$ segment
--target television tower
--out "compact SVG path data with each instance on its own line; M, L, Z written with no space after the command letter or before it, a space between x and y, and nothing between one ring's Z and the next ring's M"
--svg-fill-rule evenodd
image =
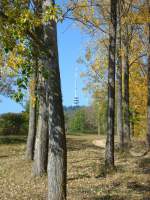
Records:
M74 100L74 105L75 107L79 106L79 98L77 94L77 80L78 70L76 66L75 69L75 87Z

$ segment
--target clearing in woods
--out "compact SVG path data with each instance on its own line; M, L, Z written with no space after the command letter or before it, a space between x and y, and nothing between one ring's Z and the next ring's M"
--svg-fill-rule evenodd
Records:
M92 141L97 139L97 136L93 135L80 135L72 136L70 134L67 138L68 150L68 200L150 200L150 158L148 154L143 157L134 157L128 153L122 154L116 151L115 155L116 165L116 170L108 175L106 176L103 166L104 162L104 148L95 146ZM47 180L46 176L40 177L33 177L31 173L32 163L24 160L25 144L25 138L12 137L4 139L0 138L0 200L42 200L47 199ZM135 150L139 153L144 147L144 143L140 141L136 141ZM104 137L101 138L104 142Z

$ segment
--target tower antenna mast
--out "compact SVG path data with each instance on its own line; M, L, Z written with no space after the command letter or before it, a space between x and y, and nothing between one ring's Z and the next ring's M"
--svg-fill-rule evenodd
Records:
M75 87L74 100L74 105L75 107L79 106L79 98L77 92L77 81L78 73L78 69L76 65L75 70Z

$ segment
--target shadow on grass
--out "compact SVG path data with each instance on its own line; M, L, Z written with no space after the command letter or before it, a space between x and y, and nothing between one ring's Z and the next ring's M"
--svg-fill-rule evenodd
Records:
M150 158L146 157L147 158L142 158L139 162L139 168L141 168L143 173L146 174L150 174Z
M129 188L138 192L150 192L150 185L141 184L136 182L128 182L127 187L128 188Z
M103 195L105 196L101 196L90 199L93 200L126 200L126 198L125 197L121 197L118 195Z
M0 158L8 158L10 156L7 155L3 155L1 156L0 154Z
M107 169L104 163L99 163L98 167L99 167L97 171L97 176L94 178L105 178L109 175L114 175L118 173L125 173L126 171L124 166L120 165L115 166L111 169ZM115 184L117 185L115 186L119 186L120 184L120 182Z
M97 133L93 132L67 132L67 135L70 136L80 136L93 135L97 136Z
M87 159L88 158L82 159L69 162L72 164L83 163L83 162L88 160ZM98 160L96 159L98 158L91 158L89 159L93 161L93 162Z
M66 179L69 181L77 180L87 178L91 178L91 176L83 174L78 174L78 176L73 177Z
M144 196L142 200L150 200L150 197L148 196L145 197Z
M0 139L0 144L21 144L26 142L26 137L24 136L1 136Z
M67 146L68 151L75 151L88 149L97 150L104 149L99 147L94 146L96 145L90 144L83 139L76 139L68 138L67 145Z

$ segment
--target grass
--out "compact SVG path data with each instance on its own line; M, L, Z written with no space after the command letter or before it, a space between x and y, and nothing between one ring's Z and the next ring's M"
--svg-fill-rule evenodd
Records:
M67 137L68 155L68 200L150 200L150 159L149 155L142 157L134 157L128 154L121 154L120 152L116 152L115 156L116 164L116 170L106 176L104 172L104 148L100 148L93 145L92 141L98 137L95 135L89 135L81 134L76 136L70 135ZM24 157L25 147L25 138L16 138L3 139L0 137L0 200L43 200L47 198L47 178L45 175L41 178L32 176L32 163L25 161ZM140 151L142 146L142 142L136 141L135 149Z

